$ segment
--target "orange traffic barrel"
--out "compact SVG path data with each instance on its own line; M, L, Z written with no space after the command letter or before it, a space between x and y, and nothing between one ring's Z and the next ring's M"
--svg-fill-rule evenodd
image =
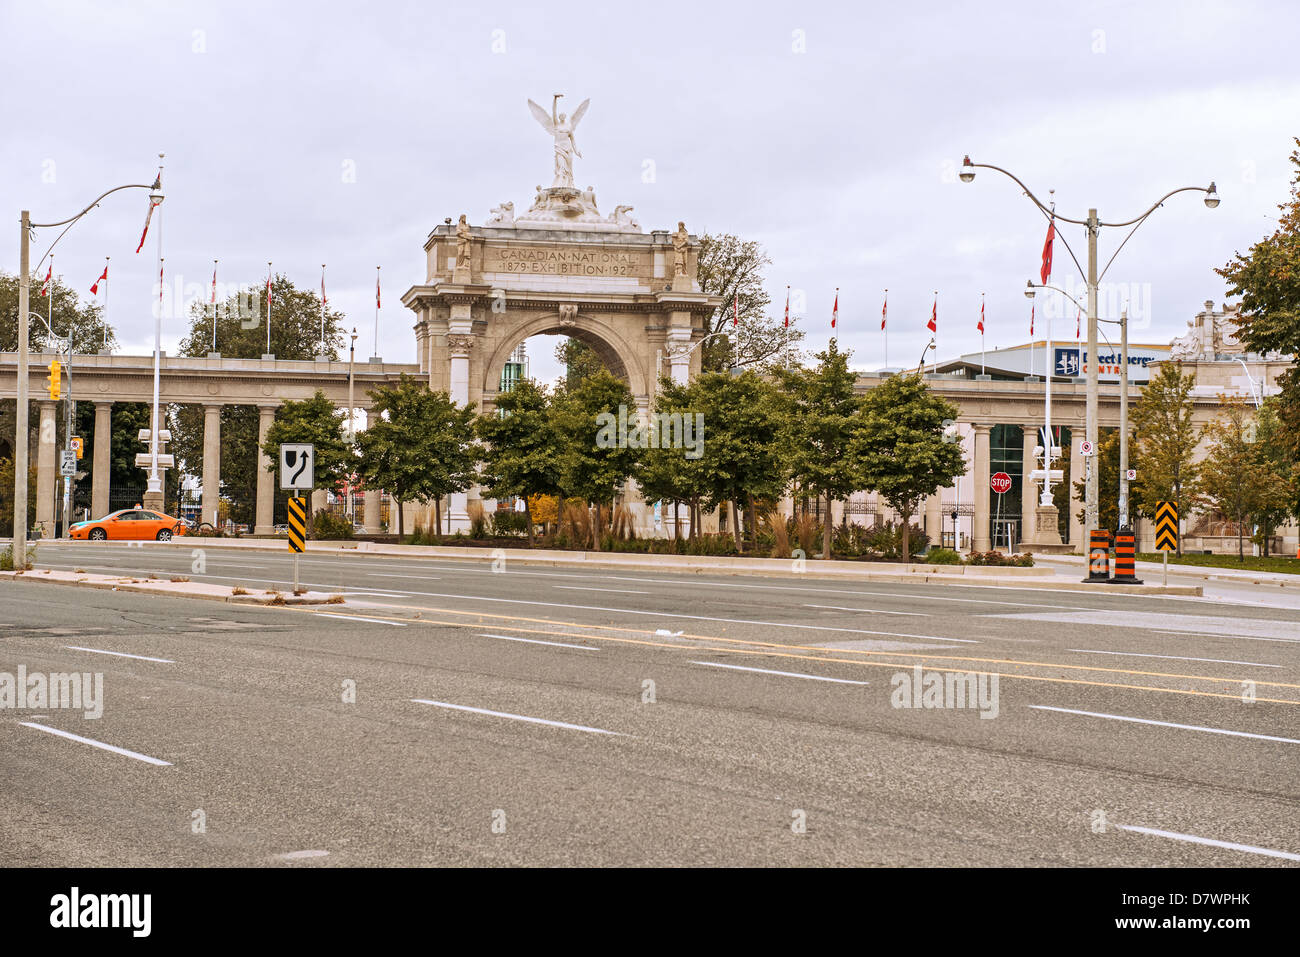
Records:
M1141 584L1141 580L1137 578L1135 572L1136 550L1136 539L1133 530L1127 526L1118 530L1115 539L1115 573L1110 583Z
M1106 529L1092 529L1090 533L1088 576L1083 582L1108 582L1110 578L1110 532Z

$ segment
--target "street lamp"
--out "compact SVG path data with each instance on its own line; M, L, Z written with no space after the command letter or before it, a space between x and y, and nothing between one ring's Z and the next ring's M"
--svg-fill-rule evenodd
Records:
M354 407L354 373L355 343L358 336L355 326L351 333L348 373L348 431L349 453L355 446ZM349 524L355 522L354 506L353 471L349 469L347 481L347 510Z
M932 337L923 350L917 368L917 375L920 376L922 372L926 355L932 350L936 350L936 340Z
M18 353L14 456L15 474L14 521L12 547L16 568L24 567L26 561L27 525L28 449L27 436L29 425L28 403L29 345L28 339L29 319L30 255L31 229L65 226L47 252L47 256L72 226L109 195L120 190L137 188L151 190L151 200L156 196L159 204L163 197L151 184L127 184L106 191L74 216L61 221L43 224L32 223L29 210L22 210L20 216L19 290L18 315Z
M1099 219L1096 208L1089 208L1086 220L1060 215L1040 201L1017 176L1003 168L988 164L975 164L966 154L959 171L959 178L966 183L973 182L978 168L987 168L1001 173L1016 182L1049 221L1057 219L1085 227L1088 241L1088 262L1086 273L1066 242L1066 247L1087 284L1088 353L1092 360L1088 367L1086 428L1087 440L1096 445L1098 428L1097 327L1097 302L1099 282L1127 241L1141 224L1169 198L1184 191L1204 192L1204 203L1209 208L1217 207L1220 201L1214 181L1207 187L1183 187L1170 191L1137 217L1123 222L1104 222ZM1133 226L1099 275L1097 257L1097 238L1102 226L1115 227ZM1089 461L1086 476L1085 516L1088 529L1096 528L1098 523L1098 487L1096 471Z

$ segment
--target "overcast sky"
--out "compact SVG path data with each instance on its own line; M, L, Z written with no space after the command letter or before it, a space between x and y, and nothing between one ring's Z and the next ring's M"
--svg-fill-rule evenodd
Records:
M864 369L882 365L881 298L890 289L889 364L916 364L935 290L939 292L940 358L978 349L979 296L987 294L987 348L1026 341L1029 307L1021 289L1037 269L1045 222L1011 180L984 170L970 186L955 179L962 155L1008 168L1067 215L1127 221L1173 187L1218 182L1222 205L1208 211L1195 193L1175 197L1134 236L1106 277L1110 302L1130 301L1136 342L1168 342L1207 299L1222 301L1226 290L1212 269L1271 230L1291 177L1292 136L1300 135L1300 73L1293 65L1300 10L1294 2L1073 2L874 4L752 3L558 4L326 3L7 3L0 7L0 88L3 92L0 269L16 272L18 211L29 207L36 221L64 219L111 185L151 181L159 152L166 152L162 225L169 278L206 285L217 257L220 281L263 283L267 261L310 289L326 262L329 298L360 329L359 355L371 351L375 266L383 265L385 295L378 350L388 360L413 361L412 319L399 295L424 277L423 243L432 226L464 211L475 224L504 199L524 209L551 171L551 144L525 106L563 91L567 105L593 100L577 136L576 180L594 186L603 212L628 203L644 227L733 232L762 242L774 262L767 277L776 313L783 308L786 284L803 293L809 346L825 346L835 286L840 288L841 341ZM128 352L151 349L154 243L134 255L147 202L142 191L112 196L59 243L55 268L72 287L86 291L111 255L111 320ZM1055 276L1075 289L1080 282L1066 251L1058 246ZM1074 338L1074 310L1056 302L1057 332ZM170 318L163 345L172 351L185 329ZM1103 265L1123 235L1102 231ZM1084 260L1083 232L1071 226L1064 236ZM33 261L43 253L55 231L41 230Z

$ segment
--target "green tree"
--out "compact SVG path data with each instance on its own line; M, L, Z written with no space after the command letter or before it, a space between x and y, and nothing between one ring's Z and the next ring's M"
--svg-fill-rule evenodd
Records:
M860 419L852 441L850 456L857 464L864 488L878 492L901 519L905 561L910 562L910 520L920 509L922 501L967 471L960 446L946 430L946 423L958 417L958 407L935 394L917 374L898 374L886 379L864 397Z
M1206 426L1204 434L1211 446L1202 466L1204 495L1211 505L1237 525L1239 559L1244 560L1245 526L1257 517L1290 503L1291 491L1285 479L1269 472L1266 467L1266 452L1256 440L1257 424L1253 412L1240 397L1222 395L1221 400L1222 416Z
M564 364L565 368L564 378L558 385L561 389L570 390L575 388L588 377L602 371L608 371L607 367L592 346L577 338L563 337L556 346L554 353L556 360Z
M1239 252L1217 272L1230 283L1229 295L1241 296L1238 338L1249 350L1260 353L1277 352L1293 358L1300 357L1300 151L1299 147L1291 153L1290 159L1295 171L1287 201L1279 205L1281 216L1273 233L1253 245L1245 255ZM1291 462L1300 462L1300 371L1294 367L1277 378L1281 391L1276 411L1284 430L1280 438L1286 445ZM1294 141L1300 148L1300 137Z
M1300 515L1300 488L1297 484L1297 476L1300 472L1290 456L1291 437L1279 417L1277 409L1280 403L1277 396L1272 396L1264 401L1256 416L1255 445L1259 475L1262 486L1256 520L1259 527L1258 543L1264 555L1269 555L1269 543L1276 528L1286 522L1289 517Z
M432 392L426 384L403 374L398 383L367 392L372 401L366 430L358 434L360 457L358 470L367 489L386 489L397 513L396 530L399 536L403 534L402 504L409 501L439 501L442 497L468 488L475 480L475 461L479 454L473 439L475 415L473 404L458 407L445 392Z
M108 348L116 346L116 338L111 326L106 329L101 305L93 300L84 305L74 290L63 283L59 275L52 278L52 299L40 295L44 274L33 277L29 290L29 311L47 320L52 303L54 337L40 319L29 317L29 350L34 353L64 349L63 339L71 329L74 354L95 354L103 348L106 331ZM0 272L0 352L17 352L19 279L17 275Z
M319 389L312 398L300 401L287 401L277 409L275 419L269 428L261 451L269 458L267 469L278 474L280 446L285 443L311 443L314 447L313 477L317 488L334 489L348 481L355 469L356 455L345 434L346 416Z
M599 506L611 504L635 469L641 452L619 438L618 427L621 412L624 423L630 417L635 424L636 406L627 384L607 371L602 370L584 379L576 388L560 393L555 402L557 429L562 438L560 457L560 485L566 495L582 498L593 513L593 548L600 549Z
M1119 510L1118 506L1120 446L1118 429L1110 428L1100 429L1096 451L1092 459L1093 467L1097 469L1098 493L1098 520L1101 528L1114 529L1119 528ZM1130 431L1129 442L1129 467L1137 469L1139 476L1143 474L1144 463L1139 464L1135 435ZM1075 496L1082 502L1086 499L1086 474L1075 485ZM1141 501L1130 496L1130 516L1136 512L1135 502ZM1083 523L1086 510L1082 508L1077 515Z
M222 491L231 503L230 515L235 521L251 523L254 519L258 465L259 412L255 406L224 405L221 412L221 465ZM297 289L287 277L277 274L272 281L271 352L283 360L310 360L320 351L321 299L315 291ZM265 281L260 281L248 295L233 294L216 304L218 350L226 358L258 358L266 352L267 340ZM173 406L169 417L173 438L171 449L190 475L200 473L203 453L203 411L200 405ZM204 357L212 348L213 306L197 301L190 306L190 332L180 345L181 356ZM325 314L326 354L337 360L344 343L344 314L329 308Z
M1132 422L1136 438L1136 452L1141 464L1132 492L1134 501L1146 515L1153 515L1157 501L1172 501L1178 503L1180 519L1191 511L1199 498L1199 466L1194 457L1200 438L1199 431L1194 424L1191 391L1195 384L1195 375L1185 374L1175 362L1163 362L1144 390L1132 413Z
M797 351L805 335L792 324L788 330L784 325L784 316L769 316L767 310L771 303L764 282L764 271L772 262L758 242L745 240L728 233L701 235L697 256L697 282L702 292L721 297L722 303L705 321L705 334L726 333L706 342L702 349L701 363L703 371L725 371L731 367L760 367L783 355L787 348ZM738 302L739 324L732 324Z
M818 365L814 368L799 367L778 372L783 395L784 453L790 464L790 470L802 493L824 496L826 504L822 557L829 560L831 543L830 503L834 499L843 499L862 487L862 477L850 450L858 423L861 400L854 391L856 376L848 367L849 352L840 352L833 337L826 350L817 353Z
M690 520L691 540L698 538L700 506L710 489L704 457L686 457L684 448L674 448L662 435L658 445L644 449L636 466L635 477L646 502L661 501L672 506L674 518L674 538L681 538L679 505L685 502ZM674 415L683 423L697 411L697 392L689 385L677 384L665 377L661 382L653 413L662 421L670 421ZM704 448L709 449L709 441L704 441Z
M559 452L560 441L555 429L549 394L531 380L525 379L497 398L497 412L481 414L476 421L476 434L483 444L480 479L488 495L497 498L517 496L524 500L530 547L534 542L534 528L529 497L538 494L558 494L560 475Z

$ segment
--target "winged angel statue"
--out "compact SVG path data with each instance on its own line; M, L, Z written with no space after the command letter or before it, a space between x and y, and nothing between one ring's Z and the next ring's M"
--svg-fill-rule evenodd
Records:
M528 102L529 108L542 127L554 137L554 180L552 188L562 187L573 188L573 156L581 157L574 140L574 131L584 115L590 102L589 98L583 101L573 113L571 117L566 117L566 113L557 113L558 100L563 94L555 94L550 115L530 98Z

